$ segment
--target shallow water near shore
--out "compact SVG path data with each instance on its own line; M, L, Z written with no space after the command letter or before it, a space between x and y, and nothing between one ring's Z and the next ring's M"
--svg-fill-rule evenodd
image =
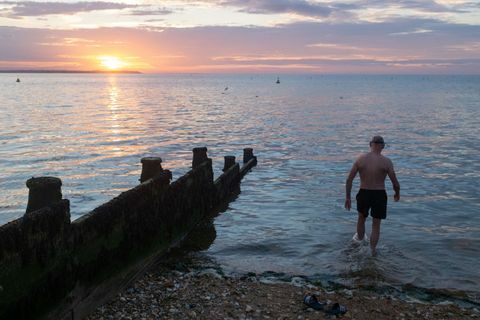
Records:
M480 76L329 76L281 75L281 84L275 84L276 77L261 75L79 75L23 74L21 83L15 83L16 75L0 74L0 148L2 155L0 162L0 222L5 223L22 215L26 207L28 192L24 182L32 176L50 175L62 178L64 197L70 199L73 220L138 183L142 156L162 156L164 168L172 169L175 179L189 170L192 147L207 145L214 162L215 176L220 175L224 155L231 154L241 159L241 148L253 147L260 163L242 182L242 192L226 211L214 219L214 241L203 251L227 272L271 272L332 280L345 286L416 287L464 293L474 301L479 301L480 273L478 266L480 251L480 162ZM393 160L402 188L402 200L394 204L388 180L389 204L388 218L383 222L378 257L371 258L366 247L355 248L351 242L355 227L356 213L343 210L344 180L357 154L368 150L368 139L375 134L383 135L387 143L385 154ZM356 179L354 193L359 188Z

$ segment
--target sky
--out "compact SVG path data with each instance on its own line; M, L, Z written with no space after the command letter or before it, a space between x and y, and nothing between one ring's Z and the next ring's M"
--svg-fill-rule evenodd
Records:
M236 0L88 1L36 1L0 0L0 69L134 70L149 73L239 73L386 74L480 74L480 0L350 0L336 1L292 0Z

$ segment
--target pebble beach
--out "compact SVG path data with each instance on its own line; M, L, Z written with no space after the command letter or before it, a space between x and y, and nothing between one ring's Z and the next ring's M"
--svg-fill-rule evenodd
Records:
M480 319L480 311L476 308L464 308L447 301L437 304L431 304L419 301L407 301L391 296L361 289L352 289L330 290L304 282L293 277L291 282L280 283L266 280L254 274L239 276L227 276L212 268L197 269L187 266L182 262L177 262L152 268L93 311L86 319L91 320L124 319L140 319L144 320L159 319L333 319L337 318L352 319L405 319ZM308 294L314 294L320 302L325 303L324 310L315 310L303 304L303 297ZM336 302L346 307L348 311L342 315L330 315L325 313Z

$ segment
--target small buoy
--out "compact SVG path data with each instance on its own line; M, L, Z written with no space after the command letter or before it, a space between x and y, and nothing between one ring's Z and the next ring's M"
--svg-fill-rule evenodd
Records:
M20 81L20 79L18 77L16 81L18 84Z

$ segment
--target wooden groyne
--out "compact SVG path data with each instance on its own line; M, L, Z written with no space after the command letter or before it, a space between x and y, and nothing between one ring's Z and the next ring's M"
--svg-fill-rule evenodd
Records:
M51 176L28 179L29 199L26 212L24 216L0 227L0 319L36 319L56 305L72 296L72 292L78 288L92 286L103 281L132 264L151 255L165 252L182 239L201 221L217 207L225 203L233 193L238 192L241 179L258 162L251 148L244 149L243 165L236 164L234 156L226 156L222 175L214 181L213 176L212 162L207 155L207 147L193 149L192 170L172 183L172 173L161 166L161 157L142 158L142 172L139 185L123 193L71 223L69 200L62 199L60 179Z

